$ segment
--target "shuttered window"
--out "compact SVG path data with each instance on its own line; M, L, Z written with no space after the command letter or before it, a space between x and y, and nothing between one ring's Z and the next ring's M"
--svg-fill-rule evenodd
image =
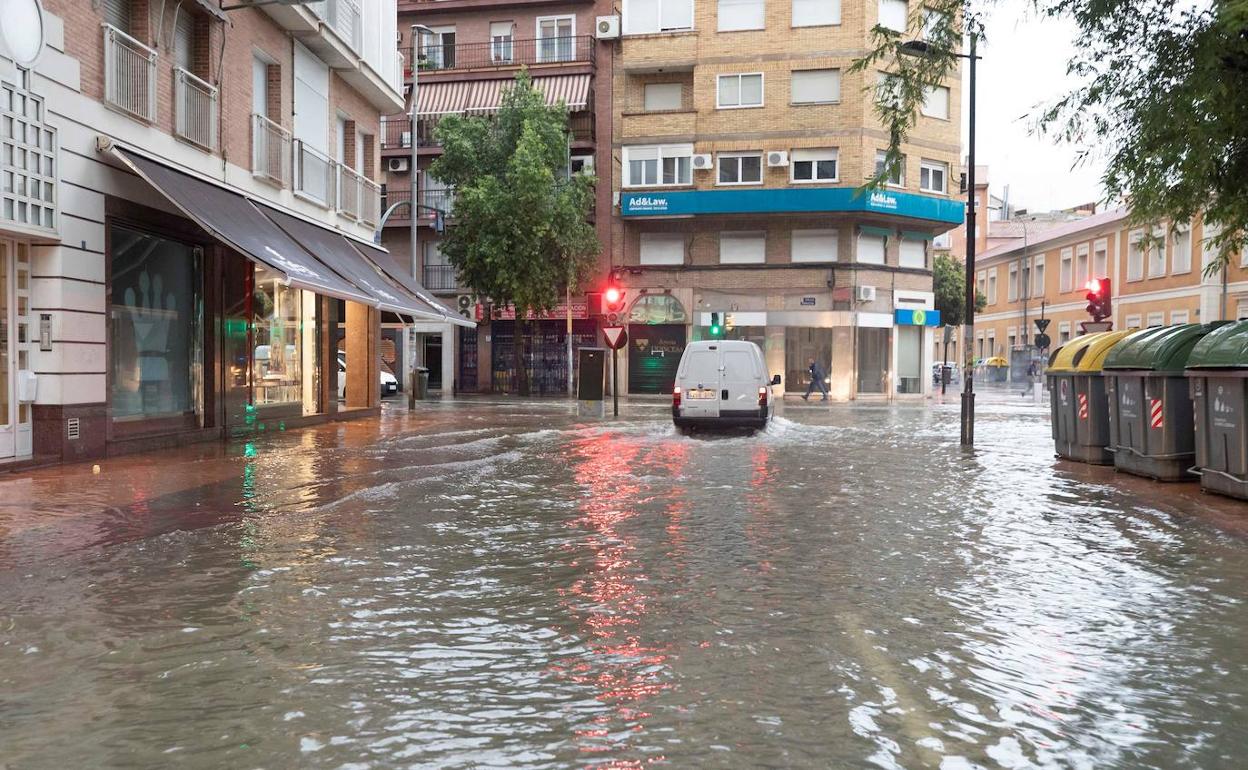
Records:
M193 60L195 31L195 19L183 9L179 9L174 31L174 65L189 72L193 72L192 64Z
M131 32L131 17L130 0L103 0L102 10L105 22L127 33Z

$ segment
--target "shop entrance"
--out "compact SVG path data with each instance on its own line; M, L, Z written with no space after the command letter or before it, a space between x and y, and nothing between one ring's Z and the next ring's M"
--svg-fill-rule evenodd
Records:
M430 390L443 390L442 353L442 335L430 335L424 335L424 365L429 371L429 379L428 386Z
M0 460L30 455L32 451L31 406L19 391L19 372L29 369L29 352L27 348L31 339L31 326L29 292L30 282L30 244L0 239Z
M673 324L650 325L630 324L629 329L628 356L628 392L636 394L662 394L671 392L679 365L686 343L686 326Z

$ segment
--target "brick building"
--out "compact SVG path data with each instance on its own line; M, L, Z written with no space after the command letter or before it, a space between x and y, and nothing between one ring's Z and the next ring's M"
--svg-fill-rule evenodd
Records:
M1199 221L1179 224L1159 223L1147 228L1131 223L1126 209L1119 208L1052 225L1025 240L1019 236L988 251L977 261L976 284L989 300L975 327L975 359L1002 356L1011 363L1010 377L1017 382L1025 373L1027 364L1034 355L1035 321L1042 314L1051 321L1047 331L1055 348L1080 333L1080 323L1091 320L1087 313L1086 286L1091 278L1110 278L1114 328L1122 329L1248 317L1248 251L1232 257L1226 270L1207 275L1204 269L1216 256L1208 241L1213 231Z
M379 116L401 108L401 59L395 45L394 0L330 0L298 6L278 4L224 11L216 0L43 0L42 5L26 0L32 13L10 15L0 62L4 186L0 230L0 461L84 458L375 411L379 400L380 324L384 317L444 319L445 314L371 238L379 210Z
M418 257L410 260L410 207L397 208L383 229L382 242L395 255L411 261L415 272L429 289L473 319L490 299L476 296L461 283L439 248L440 226L451 226L453 191L426 171L440 152L433 129L445 114L488 115L497 110L503 91L523 66L551 105L562 101L569 110L569 172L590 172L608 166L606 148L599 140L610 136L611 48L594 37L597 16L611 12L607 0L501 0L487 4L470 0L398 0L399 31L409 64L405 72L406 89L417 79ZM475 329L461 328L456 336L448 325L420 324L415 355L430 368L431 387L464 392L511 391L515 386L513 349L514 317L507 308L498 308ZM533 323L529 351L530 381L535 394L566 392L566 308ZM383 119L382 152L385 169L385 207L411 199L411 129L409 116L399 113ZM572 302L574 345L598 344L596 323L589 318L583 295ZM596 222L604 253L609 253L611 231L607 217ZM598 185L596 212L610 211L610 186ZM412 56L412 25L426 29L415 34L416 50Z
M930 390L931 314L912 312L932 309L931 240L962 220L955 176L960 152L960 80L931 91L906 145L904 169L886 188L860 197L855 190L874 174L889 140L873 111L874 90L886 82L886 72L850 73L849 67L878 22L919 37L923 11L918 3L893 0L818 3L752 0L630 0L622 5L622 34L615 51L612 165L600 171L618 197L610 260L631 301L626 379L630 393L667 393L685 342L706 337L713 314L723 314L727 336L757 341L788 392L804 392L808 359L818 358L829 372L833 398L918 396Z

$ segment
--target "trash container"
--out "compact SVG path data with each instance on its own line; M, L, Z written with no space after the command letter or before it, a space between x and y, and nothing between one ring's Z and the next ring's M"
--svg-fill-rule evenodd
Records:
M1005 383L1008 379L1009 367L1008 363L1004 357L991 357L985 361L985 380L989 383Z
M1109 408L1110 447L1116 469L1162 481L1180 481L1195 478L1190 472L1195 456L1194 422L1188 380L1184 372L1190 355L1196 344L1221 324L1184 324L1150 328L1132 333L1109 351L1103 369Z
M1248 451L1245 446L1245 424L1248 413L1248 320L1223 325L1209 333L1195 345L1188 359L1187 370L1195 418L1195 473L1200 475L1202 489L1242 499L1248 499Z
M1056 454L1064 458L1100 465L1112 465L1113 459L1108 447L1110 442L1108 404L1101 369L1106 356L1113 347L1130 332L1124 331L1089 334L1076 338L1053 353L1045 373L1051 396L1051 422Z
M417 366L415 370L416 371L415 386L415 398L420 400L427 399L428 395L429 377L429 368Z

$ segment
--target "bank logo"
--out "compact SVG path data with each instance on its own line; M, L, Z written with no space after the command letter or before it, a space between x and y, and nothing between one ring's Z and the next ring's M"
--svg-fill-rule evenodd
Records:
M666 211L668 208L668 200L666 197L644 196L633 196L628 199L628 207L629 211Z

